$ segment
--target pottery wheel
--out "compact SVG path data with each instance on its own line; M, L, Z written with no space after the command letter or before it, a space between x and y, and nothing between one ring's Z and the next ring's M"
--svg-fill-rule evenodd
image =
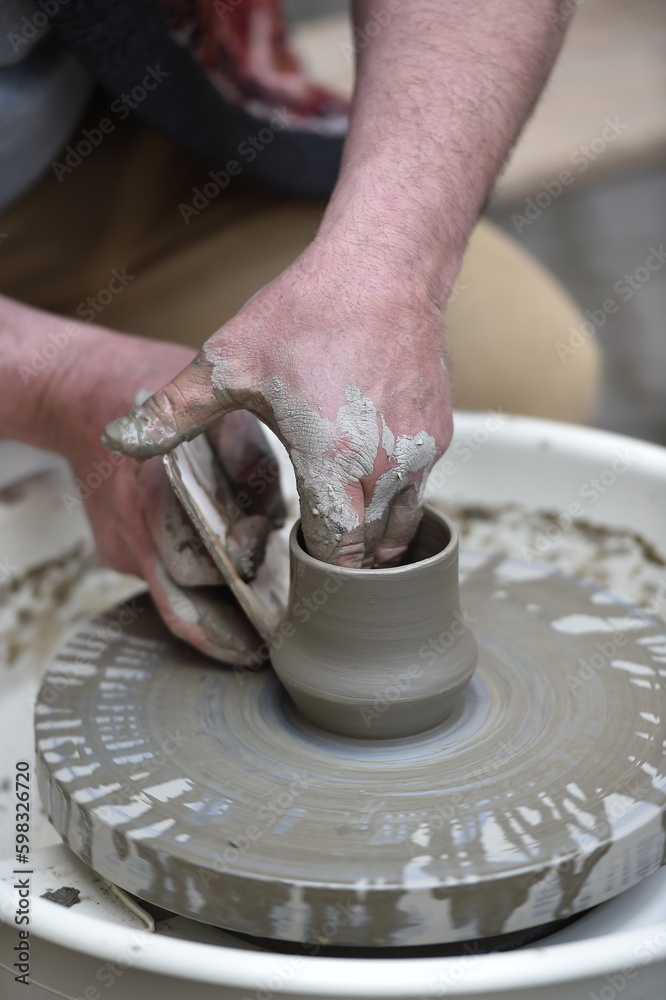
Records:
M201 921L256 935L301 942L323 939L334 945L417 945L501 934L567 917L615 895L657 870L664 858L664 678L666 674L666 628L607 592L543 568L479 552L461 552L461 599L479 645L479 665L459 708L441 727L411 738L368 742L331 736L300 719L269 666L243 678L170 637L146 597L82 626L50 666L35 709L40 790L50 818L69 847L101 875L146 900ZM392 692L377 691L377 712L389 703Z

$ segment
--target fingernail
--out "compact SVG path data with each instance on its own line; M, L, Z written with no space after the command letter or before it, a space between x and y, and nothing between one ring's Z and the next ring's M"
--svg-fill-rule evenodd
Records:
M163 416L155 414L149 404L133 408L128 414L109 423L102 434L101 441L109 450L134 457L149 457L165 453L178 442L179 437L175 424L165 425Z

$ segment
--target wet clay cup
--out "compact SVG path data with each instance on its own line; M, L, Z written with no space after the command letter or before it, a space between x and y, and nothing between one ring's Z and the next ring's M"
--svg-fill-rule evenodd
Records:
M415 538L400 566L376 569L349 569L324 563L310 556L304 548L299 521L290 535L291 588L287 614L275 636L272 665L301 714L317 726L338 735L360 739L384 739L406 737L429 729L444 721L453 711L478 662L476 642L460 608L458 580L458 536L454 525L443 515L427 507Z

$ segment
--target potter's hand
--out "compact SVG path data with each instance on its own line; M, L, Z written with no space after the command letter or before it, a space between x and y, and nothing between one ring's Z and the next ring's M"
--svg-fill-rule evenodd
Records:
M273 428L288 448L297 474L306 544L315 556L349 566L389 563L400 556L418 523L421 492L429 466L450 442L451 420L446 374L443 369L440 318L455 281L468 239L492 184L540 90L561 43L567 16L558 0L486 0L482 2L420 0L398 5L381 0L355 0L353 8L361 44L357 45L355 93L339 178L314 242L296 262L207 343L196 361L142 407L108 427L106 441L111 448L133 456L153 456L198 433L224 412L247 407Z
M79 511L84 504L102 561L113 569L145 578L161 616L175 634L212 656L231 663L247 663L260 641L236 605L172 491L160 458L138 464L131 459L109 454L98 438L112 416L130 407L140 389L153 388L170 379L192 359L194 352L186 347L137 338L40 312L0 296L0 435L64 454L73 468L78 489L62 498L67 511ZM231 519L230 550L243 576L259 563L269 527L285 517L275 461L257 420L248 413L236 413L213 424L208 431L210 442L232 491L228 513Z
M261 642L236 603L174 493L159 457L138 465L130 459L113 456L118 460L108 481L95 489L85 503L100 557L110 568L136 574L147 581L158 612L173 633L207 654L228 663L246 663ZM249 579L262 559L267 535L285 517L278 484L277 465L256 419L246 413L233 413L214 424L207 432L213 451L234 491L243 499L242 513L232 520L227 540L230 554L240 574ZM79 482L85 484L90 468L90 455L72 457ZM96 466L103 470L111 465L107 458Z
M327 257L313 245L283 274L263 290L207 342L194 362L141 406L107 426L103 439L108 448L136 458L159 455L199 433L222 415L242 407L258 415L282 440L295 467L306 544L312 555L347 566L386 564L399 559L418 526L423 488L428 471L450 441L451 421L439 311L421 301L413 302L385 287L373 288L370 274L346 273L343 264Z
M400 556L418 524L421 492L428 468L450 442L451 420L446 376L442 363L440 315L454 284L467 241L492 184L540 90L561 43L567 18L557 0L486 0L482 2L420 0L398 5L381 0L355 0L353 7L360 43L356 51L356 85L339 179L314 242L303 256L208 342L195 362L139 409L107 428L108 447L133 456L153 456L200 432L221 414L243 407L252 410L276 431L290 452L298 480L305 538L309 551L323 559L353 566L387 563Z

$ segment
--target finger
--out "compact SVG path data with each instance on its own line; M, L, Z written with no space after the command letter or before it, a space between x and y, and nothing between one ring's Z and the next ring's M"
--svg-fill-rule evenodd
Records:
M388 566L397 564L405 552L420 523L421 513L420 488L408 474L403 473L398 477L394 468L374 478L369 477L346 488L358 522L353 528L344 529L320 516L313 516L311 503L301 502L303 533L307 551L316 558L349 568L369 568L373 566Z
M399 564L415 535L421 520L422 512L419 496L419 491L415 484L411 484L394 498L387 516L383 536L377 545L374 554L374 565L386 567Z
M156 458L137 466L135 476L141 487L141 505L144 522L159 553L170 575L177 583L187 586L220 585L225 582L181 504L174 493L160 459Z
M403 488L402 480L396 477L394 470L385 470L381 475L373 477L367 477L362 480L365 507L363 512L364 524L364 541L365 549L362 568L372 568L375 564L376 551L383 538L389 514L391 504L394 498Z
M349 502L344 507L338 519L335 513L329 514L320 498L299 486L302 531L306 550L313 557L323 561L349 568L361 568L365 555L364 502L363 485L358 482L347 485L345 489Z
M261 515L254 515L249 517L242 517L232 523L227 534L226 546L228 554L238 574L242 580L249 582L253 580L259 567L263 561L269 534L272 529L271 522L265 517Z
M406 483L403 475L398 476L393 468L379 475L367 476L346 486L348 509L357 522L354 526L337 525L321 514L324 506L318 501L314 509L318 512L313 517L313 503L301 502L301 508L304 539L309 553L320 559L348 568L369 568L375 565L377 548L382 542L391 505L397 494L405 489Z
M362 568L373 568L376 564L376 553L384 534L388 513L379 519L372 521L365 521L364 526L365 551L362 563Z
M207 432L208 438L232 485L232 505L249 515L265 515L275 527L281 527L286 517L286 508L280 488L279 464L273 453L257 418L247 411L239 410L230 413L212 426Z
M373 482L369 479L365 488L366 498L370 494L364 513L366 528L366 554L364 565L380 567L395 565L400 562L417 530L422 514L423 486L438 455L436 440L424 432L413 436L402 436L395 441L393 457L396 463L381 473Z
M227 390L215 384L213 365L201 351L198 356L170 382L151 396L145 403L132 409L128 414L109 423L102 436L102 442L108 449L136 458L143 458L164 454L183 441L194 438L226 413L236 408L236 404Z
M244 615L227 587L210 587L202 588L180 587L170 577L160 557L156 556L154 563L145 574L158 612L172 633L209 656L229 664L248 665L259 664L263 658L262 651L265 645Z

